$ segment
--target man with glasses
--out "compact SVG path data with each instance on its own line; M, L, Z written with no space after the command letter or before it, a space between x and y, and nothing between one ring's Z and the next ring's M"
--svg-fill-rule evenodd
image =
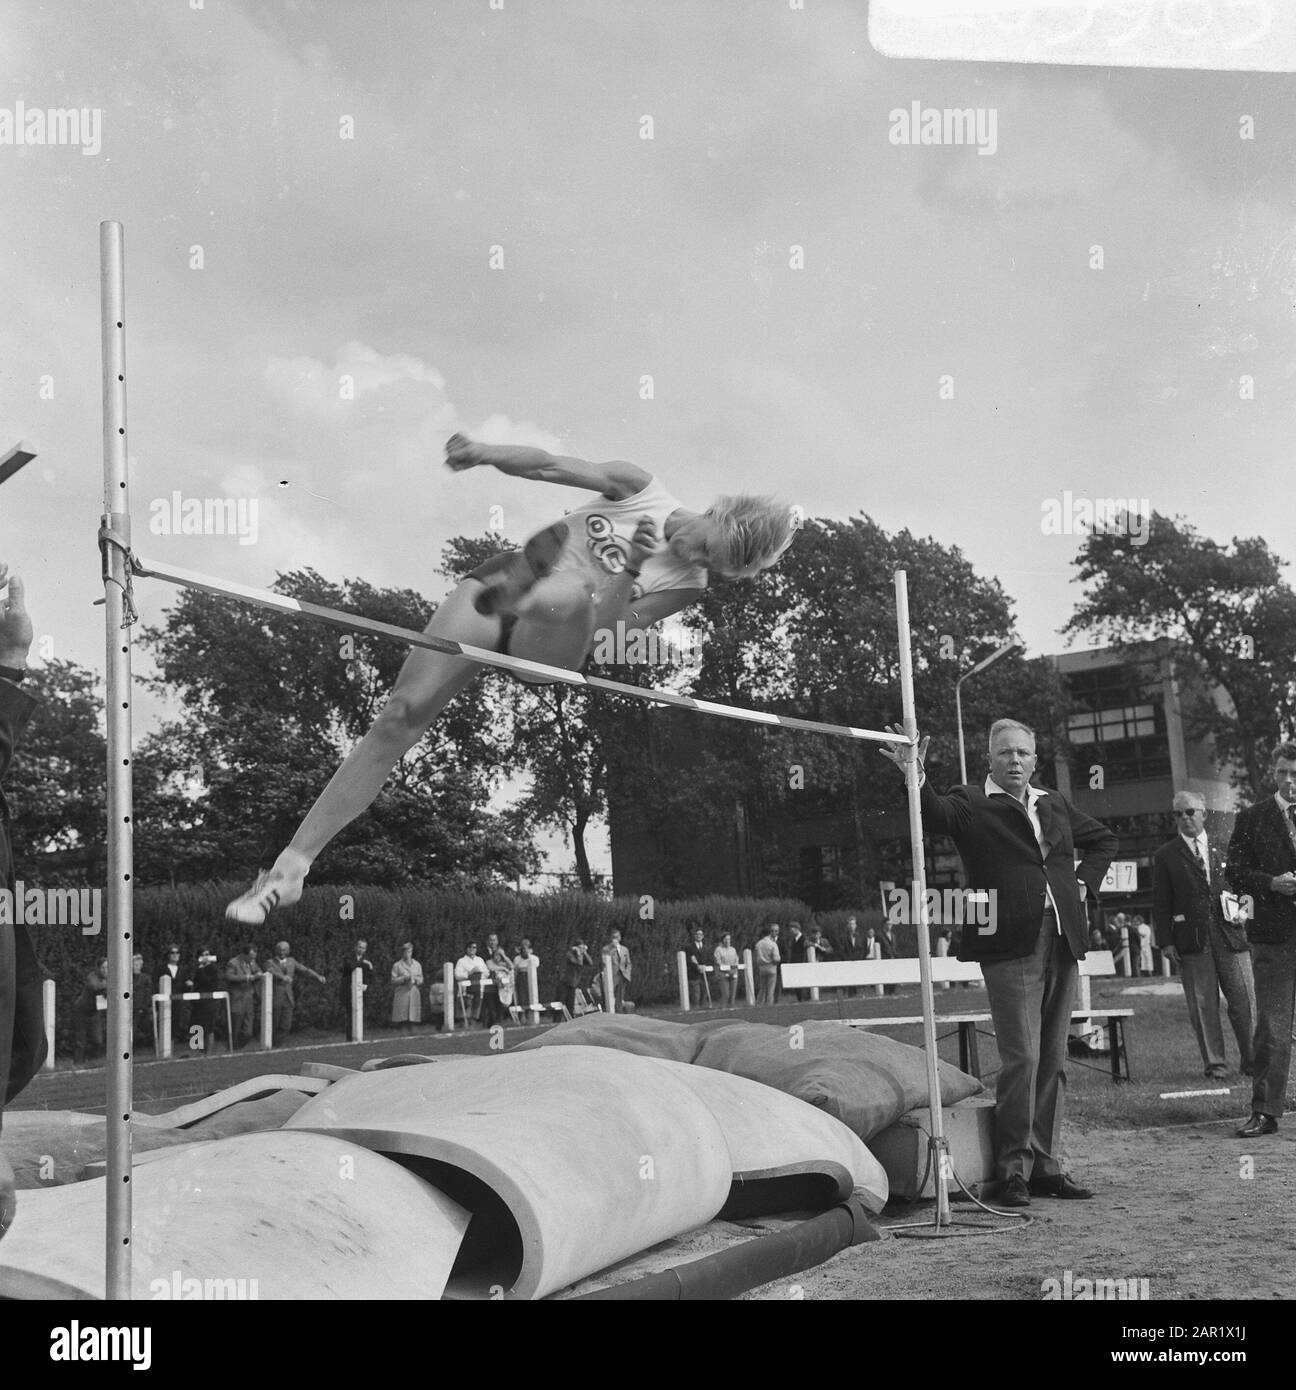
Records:
M1179 967L1190 1020L1208 1079L1224 1079L1228 1074L1218 997L1223 993L1239 1053L1239 1070L1251 1076L1255 997L1251 957L1243 926L1230 920L1222 896L1224 876L1222 855L1205 834L1205 799L1194 791L1175 794L1173 805L1178 834L1158 850L1153 861L1153 925L1161 954Z

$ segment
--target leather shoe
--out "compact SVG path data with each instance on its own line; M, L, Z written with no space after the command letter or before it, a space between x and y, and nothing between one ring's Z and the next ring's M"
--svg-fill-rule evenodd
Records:
M1032 1178L1028 1188L1033 1194L1067 1200L1088 1200L1094 1196L1093 1191L1082 1187L1071 1180L1070 1176L1060 1173L1055 1175L1039 1178Z
M1031 1204L1030 1192L1025 1178L1019 1174L1014 1174L1005 1180L1001 1191L996 1200L996 1205L1007 1208L1017 1208L1026 1207Z
M1257 1112L1252 1114L1248 1122L1236 1131L1236 1137L1247 1138L1252 1138L1277 1132L1278 1123L1275 1117Z

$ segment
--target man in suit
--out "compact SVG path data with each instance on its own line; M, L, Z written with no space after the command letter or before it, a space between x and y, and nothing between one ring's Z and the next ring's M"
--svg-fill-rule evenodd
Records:
M1205 799L1196 792L1180 792L1172 800L1179 834L1156 852L1153 862L1153 927L1161 954L1179 967L1191 1025L1196 1036L1207 1078L1222 1079L1228 1075L1219 1005L1222 989L1237 1044L1242 1074L1251 1075L1255 985L1245 929L1227 919L1220 893L1224 886L1222 855L1205 834Z
M187 1043L189 1015L189 1004L181 997L184 993L194 991L193 979L184 976L181 964L181 948L174 942L168 948L165 961L156 980L158 993L163 993L163 980L170 982L167 987L174 1000L171 1006L171 1033L173 1042L183 1045Z
M1000 719L990 727L989 773L983 785L958 785L942 797L923 778L922 811L930 830L950 836L960 853L970 889L990 891L990 922L964 931L959 958L979 962L984 978L1002 1064L996 1090L995 1175L1002 1183L998 1202L1009 1207L1028 1207L1033 1195L1086 1200L1094 1195L1063 1173L1057 1156L1062 1128L1067 1038L1078 976L1077 962L1086 955L1088 932L1083 901L1096 893L1119 844L1109 829L1075 809L1060 793L1031 786L1036 760L1034 732L1016 720ZM893 744L884 754L903 768L907 750ZM924 738L919 747L920 765L930 741Z
M14 1100L40 1068L46 1055L41 971L28 925L11 921L16 914L6 912L7 921L0 925L0 1128L5 1105ZM8 590L0 604L0 781L6 774L19 738L37 706L37 701L20 689L34 632L26 609L22 580L0 563L0 591ZM11 1165L0 1149L0 1238L8 1230L16 1211L15 1175ZM0 789L0 882L10 895L15 891L15 875L8 832L9 808Z
M250 942L244 944L240 952L225 964L225 981L229 996L232 1035L231 1044L234 1049L240 1048L254 1037L256 1006L255 986L264 973L257 963L255 946Z
M1225 872L1228 883L1250 909L1247 933L1251 944L1255 991L1255 1018L1252 1115L1236 1136L1250 1138L1275 1132L1283 1110L1292 1048L1293 1003L1296 996L1296 742L1281 742L1272 751L1270 778L1275 794L1238 814L1229 847Z
M611 959L614 990L614 1008L617 1013L623 1012L626 988L632 977L632 964L629 949L622 944L620 929L613 928L609 934L609 938L602 948L601 953L603 959Z
M327 983L325 976L297 961L290 953L290 942L280 940L276 945L275 952L265 966L272 979L272 1046L281 1045L292 1029L295 1006L295 977L299 973L309 976L321 984Z

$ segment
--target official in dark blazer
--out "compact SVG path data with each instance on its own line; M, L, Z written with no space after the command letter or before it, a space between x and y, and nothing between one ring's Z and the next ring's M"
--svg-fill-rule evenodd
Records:
M1254 1024L1254 988L1250 952L1244 927L1227 919L1221 897L1226 885L1223 855L1205 834L1205 800L1199 793L1181 792L1172 801L1179 833L1156 852L1153 862L1152 922L1157 944L1163 956L1179 966L1189 1016L1207 1077L1220 1080L1228 1075L1219 1005L1220 992L1224 994L1243 1074L1252 1075L1252 1043Z
M928 829L951 837L961 856L969 889L990 892L989 922L964 929L958 957L981 964L1002 1062L996 1090L995 1176L1003 1181L998 1201L1007 1206L1028 1206L1032 1195L1087 1199L1093 1194L1064 1175L1057 1157L1062 1127L1067 1036L1078 976L1077 962L1085 956L1089 940L1083 898L1096 892L1118 847L1117 837L1106 827L1075 809L1062 794L1031 786L1036 760L1034 732L1020 722L1000 719L990 729L988 775L983 785L958 785L942 797L923 779L922 810ZM904 751L895 746L884 754L902 766Z
M1256 1013L1252 1115L1236 1134L1249 1139L1276 1131L1283 1112L1292 1047L1291 1037L1296 986L1296 742L1281 742L1275 747L1271 759L1270 779L1275 788L1274 795L1238 813L1229 847L1226 868L1226 880L1250 910L1247 933L1252 949Z
M46 1054L41 971L28 925L13 923L13 911L3 914L10 920L0 925L0 1128L5 1105L14 1100L41 1067ZM0 592L8 586L7 596L0 600L0 783L5 778L19 738L37 706L37 701L20 689L33 636L32 624L25 608L23 583L18 576L9 577L7 565L0 564ZM0 1149L0 1237L10 1227L16 1210L15 1176L12 1167ZM15 875L8 832L9 807L0 789L0 882L11 896L15 889Z

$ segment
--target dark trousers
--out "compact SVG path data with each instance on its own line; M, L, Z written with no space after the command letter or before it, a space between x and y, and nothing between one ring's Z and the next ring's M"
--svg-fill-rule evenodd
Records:
M15 1099L41 1067L47 1052L43 1014L42 974L26 924L0 924L0 1098L0 1124L3 1117L3 1105Z
M1256 1026L1254 1038L1254 1069L1252 1111L1277 1118L1283 1115L1292 1049L1291 1039L1296 988L1296 938L1279 944L1253 943L1252 952L1256 1005Z
M981 964L1001 1062L995 1097L995 1176L1050 1177L1062 1172L1058 1158L1064 1106L1066 1045L1078 974L1077 963L1051 912L1046 913L1033 954L1018 960Z
M272 990L272 1045L280 1045L292 1029L294 1010L294 999L286 988Z
M97 1009L90 1011L73 1007L73 1061L78 1064L88 1060L91 1055L98 1055L104 1051L105 1041L105 1014Z
M250 986L240 987L232 984L229 988L230 997L231 1025L233 1033L232 1044L237 1049L252 1039L254 1032L255 999Z
M1251 954L1232 950L1218 925L1212 923L1208 947L1202 951L1180 956L1181 977L1190 1021L1197 1039L1204 1069L1209 1072L1226 1068L1223 1030L1218 999L1222 990L1227 1005L1229 1021L1238 1046L1240 1069L1252 1071L1255 1001Z

